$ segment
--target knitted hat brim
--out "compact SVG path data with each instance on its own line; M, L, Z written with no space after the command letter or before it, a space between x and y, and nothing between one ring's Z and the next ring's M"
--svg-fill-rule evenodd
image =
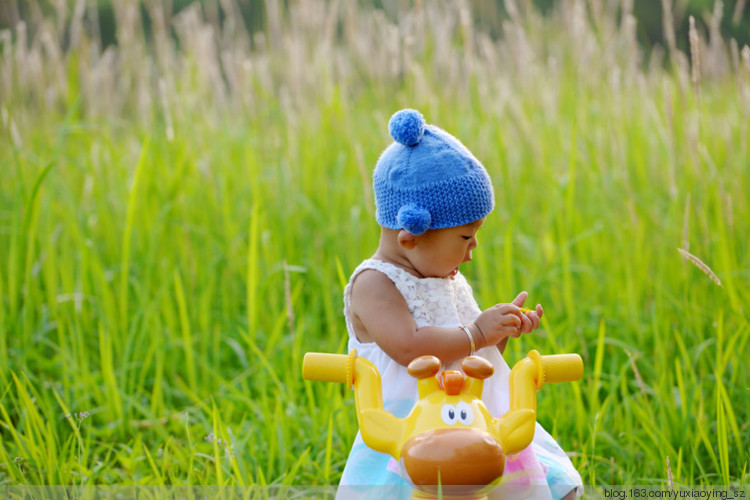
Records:
M383 179L375 181L375 188L379 194L376 204L376 219L381 226L392 229L403 229L396 218L401 207L407 205L415 205L428 211L433 222L428 229L440 229L465 225L487 216L494 208L494 197L490 179L484 169L473 171L460 178L422 184L418 189L400 189Z

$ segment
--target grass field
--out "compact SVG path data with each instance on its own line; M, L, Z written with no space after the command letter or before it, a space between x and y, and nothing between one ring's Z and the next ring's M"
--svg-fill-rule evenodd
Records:
M357 429L352 395L335 385L302 381L301 360L306 351L345 352L346 339L341 296L349 273L376 248L377 236L370 175L380 152L389 144L386 122L394 110L409 106L461 139L488 168L496 189L497 207L481 230L474 260L464 268L482 307L509 301L522 289L546 309L540 332L511 342L505 354L511 365L533 347L544 353L579 352L585 360L583 381L543 389L538 418L571 455L586 484L666 484L669 474L678 484L747 484L750 480L750 393L748 300L750 296L750 50L698 30L691 53L642 53L634 38L634 19L578 1L564 2L545 18L525 8L512 12L499 40L474 29L466 2L435 2L395 16L347 2L294 1L290 12L269 12L265 33L249 34L231 18L232 1L220 2L229 19L217 25L214 2L172 15L161 1L145 3L151 29L145 32L132 2L117 1L118 47L100 48L88 2L0 35L0 484L336 484Z

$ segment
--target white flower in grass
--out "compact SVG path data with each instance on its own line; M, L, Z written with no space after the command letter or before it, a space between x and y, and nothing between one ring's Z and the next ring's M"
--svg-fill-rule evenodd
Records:
M65 415L65 418L69 419L73 419L79 423L80 424L81 423L90 416L90 414L87 410L83 412L78 412L70 414L70 413Z

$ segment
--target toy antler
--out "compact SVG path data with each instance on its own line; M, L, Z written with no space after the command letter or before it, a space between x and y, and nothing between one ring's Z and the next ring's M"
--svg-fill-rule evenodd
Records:
M547 355L542 356L537 350L533 350L528 353L527 357L515 364L509 376L509 386L510 406L509 411L498 420L499 432L504 450L509 454L516 453L527 447L533 441L536 417L536 392L548 383L569 382L579 380L583 374L583 361L578 354Z
M357 356L356 350L352 350L349 355L320 353L307 353L303 360L303 378L310 380L344 383L355 391L355 400L358 422L363 440L371 449L386 453L397 459L401 456L398 446L405 430L405 423L388 412L384 410L382 398L382 384L380 375L375 365L368 360Z

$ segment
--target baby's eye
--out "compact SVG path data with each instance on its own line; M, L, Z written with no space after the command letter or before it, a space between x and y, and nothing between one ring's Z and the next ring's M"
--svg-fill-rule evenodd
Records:
M473 237L471 236L463 236L461 237L465 240L469 240Z

